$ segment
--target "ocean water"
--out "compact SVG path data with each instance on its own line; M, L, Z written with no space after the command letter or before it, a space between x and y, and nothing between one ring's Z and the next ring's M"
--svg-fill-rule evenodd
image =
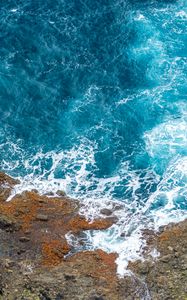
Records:
M86 215L90 220L98 216L101 207L109 207L120 220L107 231L89 232L85 235L86 247L90 249L99 247L109 252L116 251L119 255L117 261L119 274L123 274L129 259L135 259L140 256L145 242L141 237L141 229L152 228L156 230L162 225L184 219L187 215L187 51L187 1L183 0L101 0L70 1L64 0L5 0L1 0L0 7L0 169L21 180L21 184L15 189L14 193L27 189L37 188L41 193L63 189L72 197L79 198L84 204L81 213ZM79 242L69 234L68 240L79 249ZM152 255L157 255L156 250Z

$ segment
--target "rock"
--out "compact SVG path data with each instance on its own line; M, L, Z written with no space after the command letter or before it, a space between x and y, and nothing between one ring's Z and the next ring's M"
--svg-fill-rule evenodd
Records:
M63 300L64 299L64 295L62 293L58 293L56 296L55 300Z
M19 240L19 241L23 243L28 242L31 240L27 237L23 236L24 237L20 237Z
M175 252L174 256L177 258L181 255L180 254L179 252Z
M186 263L182 265L181 268L183 270L187 270L187 263Z
M101 209L100 212L100 213L104 215L109 216L113 213L112 212L110 209L104 208L105 209Z
M105 300L105 298L103 296L95 294L96 295L91 295L89 298L89 300Z
M15 265L14 261L13 261L9 259L5 259L3 263L3 266L6 268L10 268L14 266Z
M6 201L9 196L10 196L12 189L15 186L13 185L19 184L19 180L14 179L7 175L1 172L0 173L0 200L1 202Z
M43 195L50 196L54 196L54 193L52 192L48 192Z
M29 235L31 234L31 230L28 229L24 231L24 234Z
M4 215L0 215L0 229L8 231L12 231L16 229L17 226L16 225L14 221L9 217Z
M171 252L175 251L174 250L171 246L168 246L168 250Z
M64 274L65 280L70 281L68 280L75 281L76 281L76 276L75 276L71 274Z
M32 189L31 192L38 194L38 190L36 189Z
M0 185L7 184L10 186L13 186L20 183L21 182L17 179L15 179L2 172L0 172Z
M169 262L172 258L172 255L168 254L169 255L162 256L159 260L165 263Z
M115 204L114 206L114 210L120 210L124 208L124 206L123 205Z
M59 189L56 193L57 195L61 197L65 197L66 195L66 193L64 191L60 190Z
M144 262L142 262L139 266L139 273L144 275L148 273L149 271L149 267L148 263Z
M0 200L1 202L6 201L9 196L10 196L11 192L11 188L7 187L6 188L4 187L0 187Z
M37 220L42 221L48 221L48 216L43 214L38 214L36 217Z
M25 249L21 249L21 248L17 250L17 254L20 255L26 252L26 250Z

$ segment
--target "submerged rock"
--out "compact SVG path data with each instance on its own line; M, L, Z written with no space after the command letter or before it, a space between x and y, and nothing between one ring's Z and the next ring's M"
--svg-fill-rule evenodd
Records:
M113 213L112 212L110 209L104 208L100 210L100 213L104 215L109 216Z

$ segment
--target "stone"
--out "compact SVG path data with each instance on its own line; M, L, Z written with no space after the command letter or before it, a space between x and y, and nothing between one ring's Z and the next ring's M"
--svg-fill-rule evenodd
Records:
M112 212L110 209L104 208L100 210L100 213L104 215L109 216L113 213Z
M118 205L114 205L114 210L120 210L124 208L124 206L117 204Z
M162 256L159 260L162 262L166 263L170 261L172 257L172 255L168 254L169 255Z
M66 193L64 191L60 190L59 189L56 193L57 195L61 197L65 197L66 195Z
M174 251L173 247L169 246L168 245L168 249L171 253L172 252Z
M187 263L186 263L182 265L181 268L183 270L187 270Z
M50 191L50 192L45 193L44 195L49 196L54 196L54 193Z
M62 293L58 293L56 296L55 300L63 300L64 299L64 295Z
M148 273L149 271L149 267L147 263L145 261L143 264L142 262L139 266L139 273L144 275Z
M16 225L14 221L9 217L4 215L1 215L0 218L0 229L8 231L14 231L12 230L16 229Z
M0 202L6 201L9 196L10 196L13 186L20 183L19 180L14 179L7 175L2 172L0 172Z
M48 216L43 214L38 214L36 217L37 220L42 221L48 221Z
M26 250L24 249L20 249L22 248L18 249L17 254L20 255L26 252Z
M72 281L76 281L76 277L74 275L70 274L64 274L65 280L70 281L68 280Z
M23 236L24 237L20 237L19 240L19 241L23 243L28 242L31 240L27 237Z
M1 202L6 201L9 196L10 196L11 192L11 188L0 187L0 200Z
M174 256L177 258L181 255L180 254L179 252L175 252Z
M31 230L28 229L24 231L24 234L29 235L31 234Z
M15 265L14 261L13 261L9 259L5 259L3 263L4 267L7 268L13 267Z
M36 189L32 189L31 192L38 194L38 190Z
M102 297L104 296L99 295L95 294L97 295L91 295L89 299L90 300L104 300L106 299Z
M13 186L20 183L21 182L17 179L15 179L2 172L0 172L0 185L5 184L9 184L7 185Z

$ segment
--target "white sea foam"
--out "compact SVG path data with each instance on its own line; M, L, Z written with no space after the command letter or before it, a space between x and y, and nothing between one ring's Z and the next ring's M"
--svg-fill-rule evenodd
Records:
M183 10L176 12L176 17L178 17L182 19L183 20L187 20L187 12Z
M14 8L10 10L12 13L13 11L13 13L18 11L18 8Z
M144 137L146 142L146 147L149 154L154 160L154 162L160 164L160 160L168 161L177 155L183 154L187 154L187 121L182 118L177 118L179 119L170 120L155 127L149 132L145 133Z
M164 173L161 180L158 185L156 190L150 197L146 204L144 210L150 210L154 220L155 229L159 229L159 226L168 224L170 222L176 222L185 219L187 215L184 208L187 204L186 189L187 191L187 126L186 117L184 114L181 118L168 121L157 126L152 130L144 135L146 143L146 148L152 160L152 163L155 169L162 171L164 169ZM157 203L161 200L163 203L155 209L150 209L152 205Z
M27 189L28 190L36 189L42 194L47 193L51 191L55 193L58 190L63 190L72 196L76 194L80 193L83 186L89 187L90 183L88 179L89 172L87 170L87 165L94 165L94 150L93 152L94 145L90 145L88 141L87 143L82 144L78 147L74 147L69 151L63 151L56 153L55 151L51 151L47 153L43 153L42 151L38 152L34 155L26 159L25 158L20 147L11 143L12 151L18 159L11 162L3 161L2 163L2 167L5 171L12 172L17 169L17 167L21 165L28 173L24 176L17 177L21 183L14 188L11 198L15 193L19 193ZM65 170L65 174L63 178L56 177L55 173L61 169ZM49 160L49 167L46 168L42 166L48 162ZM72 194L72 186L74 186L73 195Z
M135 17L134 18L135 21L141 21L146 19L144 15L140 13L137 13Z

